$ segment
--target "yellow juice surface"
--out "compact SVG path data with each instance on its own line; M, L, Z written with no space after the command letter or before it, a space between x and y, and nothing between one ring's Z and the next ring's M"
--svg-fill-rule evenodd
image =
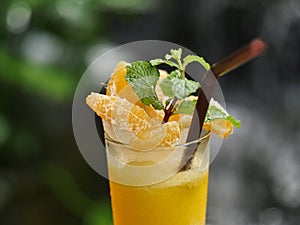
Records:
M118 184L111 181L110 185L114 225L205 225L206 206L208 181L208 170L203 172L195 170L187 170L189 171L179 172L171 178L163 182L157 184L146 186L130 186Z

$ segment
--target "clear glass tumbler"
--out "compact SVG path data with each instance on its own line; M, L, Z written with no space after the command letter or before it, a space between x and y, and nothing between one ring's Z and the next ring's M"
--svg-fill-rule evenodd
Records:
M110 190L114 225L205 225L209 166L209 141L210 135L208 134L201 139L188 143L171 147L160 147L147 151L137 151L133 150L127 145L115 141L106 136L106 143L108 167L110 182ZM186 154L191 148L196 150L191 158L186 158Z

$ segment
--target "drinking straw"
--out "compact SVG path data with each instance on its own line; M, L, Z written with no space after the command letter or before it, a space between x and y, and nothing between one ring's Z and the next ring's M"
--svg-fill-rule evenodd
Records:
M208 108L210 100L212 96L218 78L238 67L247 62L257 57L265 51L266 45L264 41L260 37L252 40L249 44L239 49L227 57L212 65L210 69L205 73L201 83L201 88L199 91L198 99L196 104L196 108L194 112L191 125L186 142L190 142L199 139L201 135L203 125ZM196 145L186 150L183 158L183 162L186 162L181 170L184 170L188 165L195 151Z

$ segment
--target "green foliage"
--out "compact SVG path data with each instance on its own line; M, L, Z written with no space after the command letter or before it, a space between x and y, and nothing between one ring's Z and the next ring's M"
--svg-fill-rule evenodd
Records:
M61 101L70 100L72 96L76 86L76 79L67 72L54 67L48 66L40 66L11 57L7 54L0 50L0 79L5 81L19 88L27 90L32 93L43 96L48 97L56 101Z
M165 79L164 79L161 84L160 86L164 94L165 95L169 97L177 97L178 99L182 99L197 91L199 89L200 85L199 83L185 78L183 79L175 77L169 77Z
M144 61L137 61L139 62L135 62L131 63L131 65L126 67L127 69L127 73L125 77L127 82L131 85L133 89L138 96L145 105L151 105L156 109L163 109L163 105L161 101L159 100L155 91L156 84L159 78L159 72L157 68L149 63Z
M197 91L200 87L200 83L190 80L185 77L185 70L187 65L192 62L198 62L208 70L210 68L209 64L205 62L204 58L197 56L189 55L184 58L182 63L182 49L180 48L178 49L171 49L169 54L165 54L165 59L157 58L149 61L151 63L138 61L139 62L133 62L131 66L127 66L128 71L126 75L126 79L128 83L132 85L133 89L138 96L145 105L153 105L155 109L163 109L165 105L165 112L173 114L166 109L172 99L179 100L183 99L189 96ZM170 66L176 68L165 78L164 78L160 84L160 87L164 95L169 97L168 102L163 103L159 100L155 91L156 84L159 78L159 73L156 67L161 64L166 64ZM183 107L178 106L178 103L175 103L175 109L179 107L184 111ZM187 111L190 112L191 107L190 105Z
M46 163L42 171L42 176L43 182L49 186L53 192L59 199L64 206L71 212L76 215L82 216L89 208L89 207L93 205L94 201L84 194L80 189L73 176L66 170L62 167L56 164L48 162L50 163Z
M164 63L172 67L176 67L180 72L183 78L185 76L184 73L186 67L189 63L196 62L200 63L206 70L210 69L210 65L203 59L205 58L195 55L186 55L188 56L184 57L183 62L181 61L182 53L182 49L180 48L178 49L172 49L170 50L170 54L166 54L165 57L165 59L161 59L159 58L151 60L150 63L154 66L156 66Z
M112 218L109 200L107 197L99 202L90 198L82 191L72 175L66 170L62 167L56 164L51 163L47 163L44 167L43 174L43 182L47 184L51 189L55 195L59 198L61 202L70 212L84 220L86 225L112 225Z
M166 64L172 67L176 67L177 69L177 64L169 60L159 59L154 59L149 62L154 66L156 66L162 64Z
M113 222L111 213L110 204L108 200L102 200L101 202L97 204L97 203L89 210L85 216L85 224L88 225L113 225Z
M206 62L203 57L200 57L196 55L190 55L186 56L183 60L183 69L185 69L188 64L192 62L197 62L201 64L207 71L208 69L209 71L210 67L209 63Z

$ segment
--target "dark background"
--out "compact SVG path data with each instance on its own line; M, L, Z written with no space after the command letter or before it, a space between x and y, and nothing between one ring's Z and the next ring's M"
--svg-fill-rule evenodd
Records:
M71 115L72 98L78 81L93 59L110 49L124 43L146 39L158 39L177 43L203 56L210 62L215 62L257 36L264 38L268 44L268 50L263 56L223 77L220 81L229 111L242 121L242 128L235 130L235 134L225 140L220 153L211 166L208 208L208 224L225 225L296 225L300 223L300 103L300 0L294 0L206 0L188 1L98 0L31 0L25 1L1 0L0 7L0 225L47 225L59 224L112 225L107 181L91 169L79 154L72 132Z

